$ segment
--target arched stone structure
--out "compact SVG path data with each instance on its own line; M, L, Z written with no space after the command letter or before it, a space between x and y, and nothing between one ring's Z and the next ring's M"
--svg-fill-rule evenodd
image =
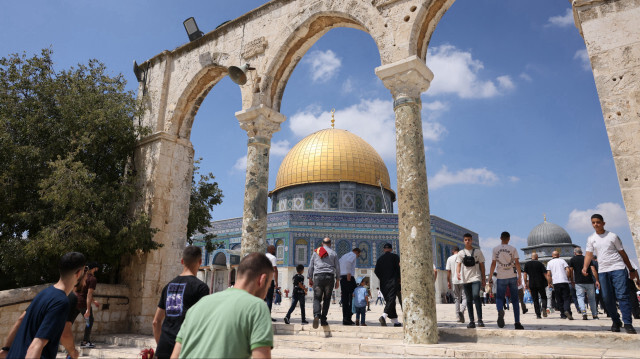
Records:
M165 246L153 253L132 258L122 275L132 289L131 311L132 329L139 332L150 332L152 318L161 288L178 270L180 248L184 247L193 159L193 149L189 139L193 119L204 97L227 72L228 67L249 63L256 69L249 72L247 84L240 86L243 107L236 114L241 127L248 133L247 168L243 216L242 253L264 252L266 245L266 227L268 166L271 137L285 119L278 111L289 76L306 51L325 33L336 26L360 29L370 34L378 47L382 64L375 71L393 96L396 126L398 205L405 343L435 343L438 339L435 313L432 242L430 227L426 170L422 130L420 94L427 90L433 75L425 64L428 43L437 24L454 0L274 0L173 51L165 51L141 64L140 95L148 106L140 122L154 130L153 134L140 141L135 160L143 195L136 208L150 214L153 227L160 229L154 238ZM625 83L631 82L631 87L611 89L611 102L603 100L603 112L610 113L609 108L625 107L626 122L615 116L607 124L636 246L640 227L640 184L638 127L637 115L638 103L638 28L631 29L634 37L628 39L632 72L619 75L613 61L601 66L596 62L605 54L614 57L627 48L618 48L607 54L598 26L587 26L607 19L612 9L637 16L637 0L574 0L576 22L582 29L595 71L601 67L607 68L602 80L596 79L600 96L612 86L608 78L625 76ZM623 41L624 33L611 31L613 38Z

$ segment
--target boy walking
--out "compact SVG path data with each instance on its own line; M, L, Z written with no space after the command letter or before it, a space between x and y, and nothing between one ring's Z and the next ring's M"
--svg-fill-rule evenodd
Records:
M368 289L365 282L361 276L356 281L357 286L353 294L353 301L354 311L356 315L355 326L366 326L365 320L366 314L366 308L369 303Z
M302 319L301 324L309 324L305 319L305 297L307 290L303 284L304 280L304 276L302 274L304 270L304 266L300 264L296 268L297 274L293 278L293 283L292 300L291 305L284 319L285 324L290 324L290 317L295 308L298 303L300 303L301 319Z
M504 319L504 313L505 295L509 287L510 296L514 309L515 329L520 330L524 329L520 322L520 318L518 298L518 286L521 276L521 268L517 251L514 247L509 245L510 235L507 231L501 233L501 237L502 244L493 248L490 272L497 271L496 305L498 312L498 318L497 323L500 328L503 328L505 324Z
M474 319L473 306L475 304L478 320L478 327L483 327L485 326L482 320L482 311L481 304L480 289L485 286L485 271L484 264L485 260L482 251L475 252L475 248L473 248L472 243L473 239L471 234L465 233L463 237L465 246L463 250L458 252L456 261L457 273L457 279L462 283L466 298L469 321L467 328L476 328Z

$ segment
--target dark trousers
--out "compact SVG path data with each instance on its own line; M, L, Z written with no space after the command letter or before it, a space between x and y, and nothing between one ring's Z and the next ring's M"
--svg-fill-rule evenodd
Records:
M275 288L275 283L272 279L271 285L267 293L265 300L269 309L269 310L271 313L273 301Z
M636 292L636 288L635 284L631 279L627 278L627 286L629 295L629 299L631 306L632 310L632 314L636 319L640 319L640 305Z
M389 319L399 318L396 311L396 296L401 302L402 300L400 290L400 285L399 281L395 280L388 280L381 284L381 291L384 297L385 303L384 313L386 313Z
M475 303L478 320L482 320L482 300L479 294L481 283L479 280L474 282L468 283L463 284L464 289L467 303L467 309L469 317L469 322L474 322L473 304Z
M340 276L341 297L343 318L343 321L351 321L352 315L352 296L354 291L356 287L356 282L354 277L352 275L350 281L347 281L347 275Z
M314 317L320 317L322 321L326 321L332 295L332 293L335 283L335 279L333 274L325 273L319 273L314 275L313 282L313 288L314 296L313 309Z
M86 325L86 320L84 317L85 311L86 313L86 308L80 308L81 314L85 320L84 331L83 341L85 342L89 342L90 340L91 333L94 322L94 318L92 308L90 307L89 309L90 313L89 322L89 326Z
M541 316L541 309L539 297L542 302L542 310L546 311L547 307L547 297L545 288L533 287L529 287L530 291L536 316Z
M571 313L571 309L570 306L572 302L571 299L571 293L569 283L559 283L553 284L554 292L555 292L556 300L558 304L558 309L562 311L563 313L567 312Z
M304 322L306 317L305 314L305 293L301 293L297 294L295 292L292 296L292 300L291 305L286 315L287 318L291 318L290 317L295 308L298 303L300 303L301 318Z

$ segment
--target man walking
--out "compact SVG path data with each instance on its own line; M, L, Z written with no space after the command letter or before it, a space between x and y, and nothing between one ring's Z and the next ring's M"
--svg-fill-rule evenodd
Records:
M77 287L81 289L76 292L78 303L78 308L80 312L89 323L84 328L84 333L83 340L80 345L81 348L94 348L95 346L90 340L91 333L94 321L93 311L91 305L92 303L99 309L99 303L94 300L93 294L97 285L97 281L95 274L99 268L98 262L90 262L88 265L88 270L85 276L84 284Z
M181 327L186 315L187 311L202 298L209 294L209 288L205 283L196 277L199 268L202 263L202 251L200 247L192 246L187 246L183 251L181 262L183 269L182 273L169 282L163 289L162 293L153 321L153 333L157 346L155 354L158 359L168 359L173 351L175 343L175 339Z
M396 296L401 302L400 271L400 260L398 255L392 253L392 245L386 242L383 247L384 254L377 260L374 272L379 279L382 293L386 302L383 314L379 319L381 325L386 327L386 319L388 319L393 323L394 327L399 327L403 325L397 320L398 316L396 310Z
M271 262L273 266L274 274L273 279L270 286L265 299L270 313L271 314L274 297L275 292L275 288L278 287L278 272L277 268L276 247L273 245L268 245L266 256ZM277 320L272 317L272 321L274 322Z
M323 239L322 246L314 250L308 270L309 284L313 289L314 295L313 309L314 315L313 324L313 328L317 329L319 320L322 326L327 326L327 316L330 304L333 288L338 289L340 284L336 279L340 273L340 265L336 253L331 247L331 239L327 237Z
M509 245L510 235L507 231L501 233L500 239L502 243L494 248L492 252L492 262L490 272L492 272L496 269L497 282L496 305L498 312L498 318L497 323L500 328L503 328L505 324L504 319L504 305L507 288L509 288L511 301L514 309L513 311L515 321L514 326L516 330L520 330L524 329L520 322L520 316L518 298L518 283L521 277L521 268L517 251L514 247Z
M461 252L457 255L456 265L457 277L463 284L464 290L466 295L469 318L469 323L466 328L476 328L475 324L473 308L475 303L478 320L478 327L485 327L482 318L482 313L480 291L485 284L485 267L484 265L485 259L481 250L476 253L472 245L472 235L466 232L463 237L465 246Z
M579 247L575 247L574 250L574 256L571 258L569 263L572 281L575 287L576 294L580 312L582 314L583 320L588 320L587 316L585 300L585 293L588 298L590 310L591 310L593 319L598 319L598 312L596 302L596 296L595 289L600 289L600 285L597 272L593 263L589 264L587 276L582 275L582 269L584 262L583 250ZM594 277L595 279L595 287L594 284Z
M4 346L0 352L0 357L15 358L56 358L60 340L70 308L68 296L84 273L86 260L83 254L76 252L70 252L62 256L58 265L60 276L58 282L40 292L33 300L25 312L11 329Z
M614 233L604 229L605 222L601 214L593 214L590 219L595 232L587 239L587 253L584 260L582 272L584 276L588 275L588 271L594 252L598 255L598 274L604 303L613 323L610 331L619 332L623 324L626 332L630 334L637 334L632 324L631 308L628 296L627 277L633 279L637 277L637 271L633 268L618 236ZM616 299L622 315L622 322L616 307Z
M357 258L360 254L360 248L356 247L350 252L342 256L339 261L340 269L341 273L340 278L341 296L343 319L343 325L353 325L352 316L352 301L353 293L356 287L355 271Z
M539 258L537 253L532 253L532 260L526 263L523 271L524 275L525 287L530 291L537 319L541 319L541 315L547 318L547 302L546 287L548 283L546 277L546 267L537 259ZM542 303L542 311L541 309L540 300Z
M263 253L250 253L242 259L237 269L237 278L234 286L223 291L204 297L193 306L187 313L181 328L176 337L176 342L171 358L270 358L273 345L273 332L270 314L264 303L264 298L271 284L273 273L272 263Z
M465 322L464 315L464 311L467 304L466 295L462 282L458 279L460 273L457 269L456 261L458 256L459 248L455 245L452 249L452 255L447 259L446 264L448 287L453 293L455 304L455 310L458 322L463 323Z
M573 320L573 319L570 307L571 303L571 294L569 284L570 269L565 260L559 258L559 251L552 251L552 259L547 264L547 280L549 285L553 288L558 307L561 311L561 318L566 319Z

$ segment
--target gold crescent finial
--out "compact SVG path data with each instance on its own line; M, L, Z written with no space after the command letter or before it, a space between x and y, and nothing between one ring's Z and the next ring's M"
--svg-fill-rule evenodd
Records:
M546 214L543 213L544 222L547 222L547 219Z
M335 108L332 108L331 113L331 128L334 128L335 118L334 120Z

